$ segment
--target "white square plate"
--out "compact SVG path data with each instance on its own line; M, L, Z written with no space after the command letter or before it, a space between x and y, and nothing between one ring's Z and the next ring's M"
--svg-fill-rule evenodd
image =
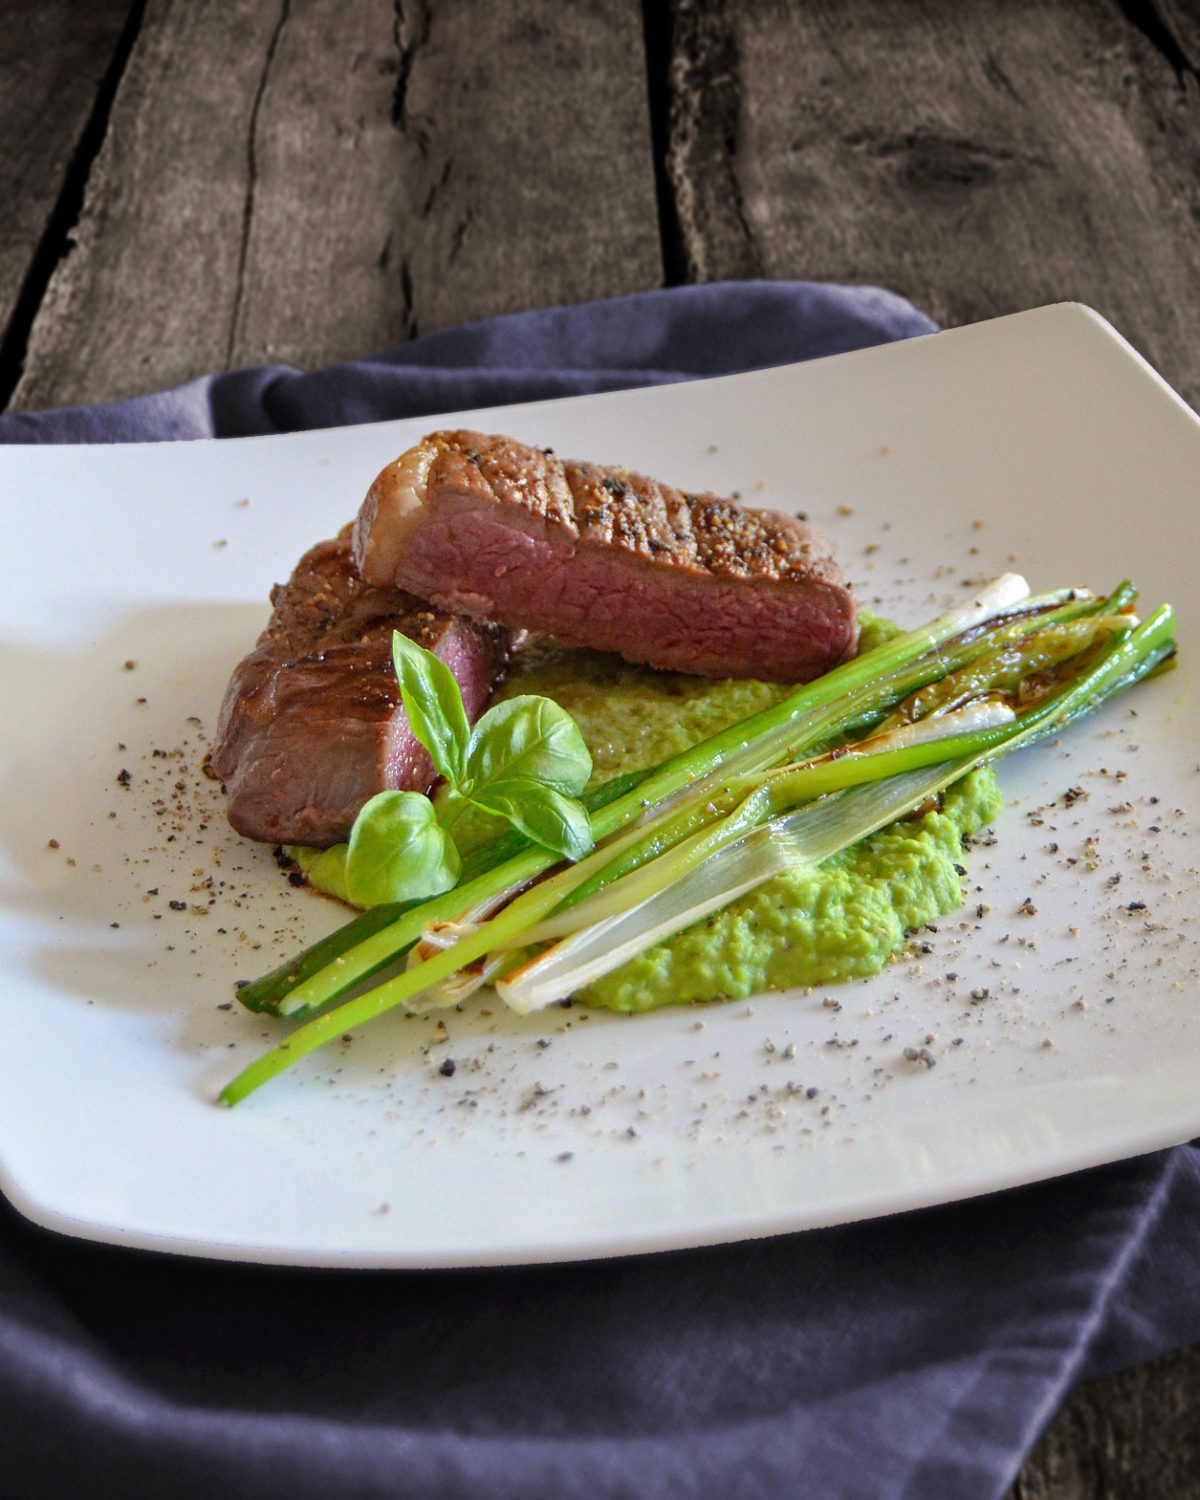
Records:
M735 378L299 435L178 445L0 448L0 514L6 575L0 610L5 717L0 733L0 1185L18 1209L42 1225L98 1240L240 1260L401 1267L534 1262L688 1246L819 1226L961 1198L1147 1151L1200 1134L1200 1020L1197 1015L1197 608L1192 600L1200 422L1102 319L1069 304L859 353ZM301 1064L232 1112L213 1106L217 1087L279 1033L229 1002L233 978L261 972L342 919L334 905L286 884L266 850L233 837L199 765L226 679L267 616L266 593L307 546L348 520L376 470L433 425L470 425L809 515L834 537L863 603L915 625L977 581L1015 567L1037 588L1137 580L1147 607L1169 598L1181 609L1181 665L1062 738L1001 766L1007 803L994 844L971 857L965 910L872 982L632 1019L562 1008L521 1021L487 1001L439 1018L391 1018ZM905 1047L928 1048L936 1067L905 1060Z

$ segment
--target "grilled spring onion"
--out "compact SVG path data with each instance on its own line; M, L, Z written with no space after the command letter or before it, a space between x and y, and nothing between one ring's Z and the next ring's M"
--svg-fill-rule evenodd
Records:
M1140 627L1126 614L1134 592L1124 584L1105 600L1069 590L1029 600L1022 580L1007 577L920 631L895 639L648 773L644 781L592 815L598 847L589 858L531 886L555 861L542 850L524 849L446 894L409 911L328 962L282 997L280 1008L311 1013L405 953L422 934L496 899L523 890L486 921L462 923L462 935L448 947L435 947L412 968L309 1022L242 1072L221 1094L225 1102L235 1103L311 1049L393 1007L406 1004L481 960L518 997L522 973L536 972L551 987L543 955L505 977L493 956L526 945L542 921L626 879L639 880L637 907L665 900L673 872L684 879L722 849L738 848L751 828L766 827L755 843L705 874L714 891L735 888L754 871L747 859L773 862L788 852L792 828L773 828L790 804L884 777L886 822L923 800L930 776L946 784L982 760L1058 728L1157 667L1173 649L1171 611L1166 607ZM842 733L876 725L904 699L993 652L1071 620L1103 620L1089 633L1074 678L1061 662L1054 669L1063 682L1010 723L873 751L866 745L766 774ZM699 798L708 806L717 782L728 787L757 776L761 784L709 828L682 829ZM841 792L813 808L850 800L853 829L843 809L842 843L863 837L867 793ZM662 935L664 904L643 913L644 945ZM674 825L674 836L647 840L639 819ZM687 901L670 921L685 924ZM953 730L955 712L938 705ZM776 851L759 857L758 846Z
M1038 708L1005 723L1001 718L972 732L958 733L963 711L946 715L943 750L966 749L963 756L913 770L898 769L895 775L820 798L744 832L738 831L709 853L683 847L612 885L601 895L559 918L571 935L496 980L497 993L516 1011L527 1014L576 992L644 950L752 890L777 874L814 866L922 804L975 767L1056 731L1158 667L1166 639L1132 663L1119 642L1074 683ZM1144 632L1150 639L1173 628L1169 618L1154 617ZM552 922L529 936L555 936Z

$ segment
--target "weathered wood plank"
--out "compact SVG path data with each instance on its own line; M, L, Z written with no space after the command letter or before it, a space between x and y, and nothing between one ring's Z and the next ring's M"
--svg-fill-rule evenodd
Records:
M1033 1451L1008 1500L1194 1500L1200 1468L1200 1347L1167 1355L1147 1365L1083 1384L1072 1394Z
M276 7L249 0L197 5L183 0L151 0L113 108L106 138L93 168L71 252L60 262L32 328L23 376L11 403L15 409L105 399L168 384L225 361L234 302L245 205L246 146L257 86L277 21Z
M19 304L28 287L39 252L68 184L71 167L131 10L131 0L99 0L82 7L69 0L43 0L37 4L12 0L0 1L0 206L0 359L19 359L20 351L9 344ZM0 383L5 381L7 370L0 370Z
M528 0L518 9L471 0L402 6L395 16L377 0L235 0L217 7L151 0L89 189L73 253L61 264L32 331L24 375L12 405L27 407L109 398L170 384L205 370L278 359L309 366L375 350L448 323L525 306L616 293L658 283L662 276L637 0L591 0L565 10L553 0Z
M1058 299L1079 298L1105 314L1194 402L1200 393L1200 82L1189 59L1196 0L1171 0L1170 9L1127 3L1185 42L1171 58L1111 0L963 0L950 8L934 0L861 0L703 4L676 0L672 65L672 148L669 163L689 273L697 279L753 274L878 282L902 291L944 323L966 322Z
M520 6L453 0L401 7L394 31L373 8L301 0L283 34L261 106L258 176L233 361L248 364L269 355L300 363L363 354L468 318L644 288L662 279L639 11L635 0L610 0L564 7L556 0L524 0ZM358 36L344 37L357 9Z

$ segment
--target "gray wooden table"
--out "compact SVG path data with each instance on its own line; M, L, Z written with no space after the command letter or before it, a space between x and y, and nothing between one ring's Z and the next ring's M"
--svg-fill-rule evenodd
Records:
M257 0L0 0L0 410L105 400L170 385L208 370L273 361L313 367L377 350L469 318L687 281L792 277L872 282L899 290L947 325L1074 297L1104 313L1193 404L1200 404L1200 0L570 0ZM1200 1494L1200 1348L1077 1388L1048 1428L1013 1489L1027 1500L1180 1500Z

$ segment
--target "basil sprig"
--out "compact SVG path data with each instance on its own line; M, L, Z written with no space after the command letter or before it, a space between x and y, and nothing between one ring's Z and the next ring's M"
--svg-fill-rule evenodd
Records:
M591 756L576 723L565 710L548 698L526 694L495 705L470 729L457 680L441 660L399 632L393 634L393 661L409 726L449 786L440 813L429 798L412 791L385 791L368 800L355 819L346 854L346 885L349 898L359 906L423 899L454 887L462 865L451 831L456 818L470 805L505 821L535 842L574 862L589 853L593 843L589 816L578 799L591 774Z

